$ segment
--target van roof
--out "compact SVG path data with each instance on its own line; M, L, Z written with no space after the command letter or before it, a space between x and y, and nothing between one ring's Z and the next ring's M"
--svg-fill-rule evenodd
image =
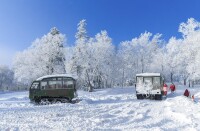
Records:
M136 74L136 76L161 76L161 74L159 73L139 73L141 74Z
M37 79L35 80L38 81L42 80L46 78L59 77L70 77L74 79L77 79L77 77L71 74L57 74L53 75L48 75L40 77Z

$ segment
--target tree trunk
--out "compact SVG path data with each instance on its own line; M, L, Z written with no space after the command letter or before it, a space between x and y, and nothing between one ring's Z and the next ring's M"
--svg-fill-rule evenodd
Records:
M98 81L97 79L98 84L98 88L101 88L101 78L102 77L98 76Z
M173 74L172 72L170 78L171 76L171 83L173 83Z
M122 89L124 86L124 67L123 69L123 73L122 76L123 74L122 79Z
M143 56L141 60L142 68L142 74L144 71L144 65Z
M106 78L106 84L105 88L108 88L108 82Z
M89 83L89 90L87 91L92 92L93 90L93 88L90 82Z
M189 88L190 86L190 79L189 81Z
M91 85L89 75L87 70L86 69L86 73L88 81L89 88L88 91L91 92L93 91L93 86Z
M3 90L2 84L3 86L3 82L1 81L0 81L0 90L2 88Z
M192 79L192 87L194 87L194 81Z
M186 85L186 79L184 79L184 85Z

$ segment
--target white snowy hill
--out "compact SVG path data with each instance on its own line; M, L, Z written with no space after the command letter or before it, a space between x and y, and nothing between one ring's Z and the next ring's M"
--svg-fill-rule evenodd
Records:
M0 123L0 130L12 130L16 131L21 130L92 130L156 130L179 130L183 131L194 130L200 130L200 88L195 88L189 89L195 96L196 104L188 98L182 96L185 89L184 87L178 85L178 89L175 94L169 94L167 99L162 101L148 100L138 100L136 99L134 87L120 88L113 88L101 90L95 90L95 92L89 93L90 92L79 91L79 96L82 100L81 102L74 104L66 103L62 104L42 105L36 105L29 103L28 92L16 92L0 93L0 114L1 118Z

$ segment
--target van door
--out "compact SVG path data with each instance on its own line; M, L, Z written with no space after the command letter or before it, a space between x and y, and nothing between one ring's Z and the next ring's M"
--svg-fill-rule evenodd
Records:
M32 101L36 95L37 97L37 92L41 89L39 87L39 83L40 82L37 81L33 82L30 88L29 95L29 97Z

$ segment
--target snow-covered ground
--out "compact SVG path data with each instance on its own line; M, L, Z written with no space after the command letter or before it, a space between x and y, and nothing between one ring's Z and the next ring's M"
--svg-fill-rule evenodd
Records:
M90 93L89 92L79 91L79 96L82 100L81 102L74 104L66 103L62 104L42 105L34 105L29 103L28 92L18 92L0 93L0 130L70 130L138 130L200 130L200 88L194 88L189 90L195 94L196 103L192 102L191 99L181 96L186 88L179 86L175 94L169 94L167 99L162 101L148 100L137 100L135 94L134 87L122 88L115 88L100 90Z

